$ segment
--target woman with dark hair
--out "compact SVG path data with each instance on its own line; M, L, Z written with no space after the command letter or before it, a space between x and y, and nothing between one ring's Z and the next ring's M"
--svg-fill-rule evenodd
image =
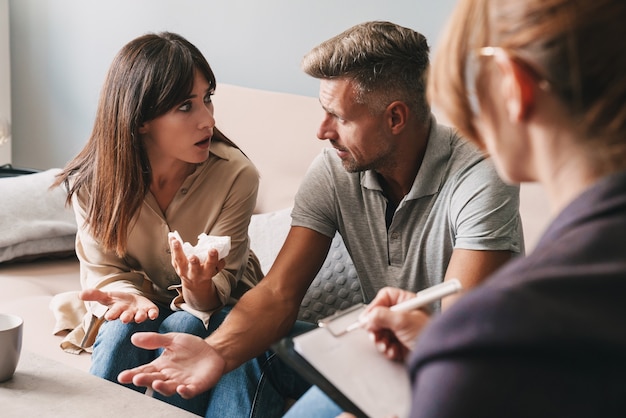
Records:
M57 179L57 185L65 184L68 189L68 204L73 204L78 224L76 247L83 290L79 296L85 303L68 303L63 310L77 317L74 305L84 309L85 318L64 340L63 347L70 351L93 351L91 373L116 383L120 371L150 362L160 353L156 350L138 349L129 340L136 331L181 332L207 337L221 323L235 301L262 278L259 262L249 247L248 227L256 202L259 177L256 168L240 149L216 128L211 98L216 88L215 77L207 61L196 47L175 33L141 35L123 47L113 61L102 89L92 134L83 150L67 165ZM204 262L197 256L180 256L181 243L167 236L176 230L184 240L194 244L200 234L230 237L230 251L222 260L215 249L208 250ZM166 400L204 416L209 396L200 396L188 401L176 396Z

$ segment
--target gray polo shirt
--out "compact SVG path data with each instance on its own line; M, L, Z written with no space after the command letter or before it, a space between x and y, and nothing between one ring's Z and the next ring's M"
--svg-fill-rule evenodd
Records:
M311 165L296 195L292 216L292 225L306 227L331 237L339 230L355 266L366 301L370 301L383 286L391 286L417 291L442 281L454 248L477 250L506 250L518 253L523 252L523 239L519 209L519 187L507 185L500 180L490 160L472 145L464 140L451 128L436 124L434 117L424 159L410 191L399 204L388 229L385 220L387 202L375 173L371 171L347 173L333 148L324 149Z

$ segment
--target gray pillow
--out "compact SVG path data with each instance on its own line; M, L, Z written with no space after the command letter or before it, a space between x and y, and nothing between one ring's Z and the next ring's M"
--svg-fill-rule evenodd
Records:
M77 228L73 210L65 205L67 195L64 187L50 188L55 176L61 170L57 168L26 175L0 178L0 263L12 261L27 261L44 257L65 257L75 254L74 246Z
M298 319L315 323L319 320L363 301L363 297L358 277L352 261L341 236L338 232L333 239L327 258L308 290L301 304Z
M308 290L301 304L298 319L309 322L316 323L318 320L363 301L360 284L353 264L342 239L341 235L337 233L333 239L327 258ZM286 208L281 210L260 214L253 215L249 226L250 246L260 260L263 272L267 273L278 253L290 229L291 217L291 208Z

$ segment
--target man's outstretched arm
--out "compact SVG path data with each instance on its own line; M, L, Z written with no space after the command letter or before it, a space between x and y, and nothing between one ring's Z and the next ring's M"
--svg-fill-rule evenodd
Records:
M332 239L305 227L292 227L281 250L268 274L257 286L246 293L234 307L220 327L205 340L189 335L174 333L163 335L148 333L136 333L131 340L137 346L148 349L164 348L163 354L151 363L121 373L117 379L121 382L150 387L168 396L176 392L188 399L214 386L222 375L234 369L248 360L266 351L270 346L288 333L296 319L300 304L310 284L326 258Z

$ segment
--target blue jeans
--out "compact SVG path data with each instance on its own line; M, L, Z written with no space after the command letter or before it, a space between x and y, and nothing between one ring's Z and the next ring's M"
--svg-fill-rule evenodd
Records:
M286 398L297 399L311 386L286 365L270 350L260 356L245 363L236 369L223 376L214 388L189 400L185 400L177 394L170 397L155 393L154 397L199 415L208 417L259 418L281 417L284 411ZM105 322L101 327L93 347L92 364L89 373L117 383L117 377L121 371L151 362L160 354L159 350L144 350L133 345L130 341L130 336L136 332L185 332L205 338L219 326L232 308L226 307L212 316L207 330L199 319L183 311L173 312L167 308L160 306L158 319L138 324L134 323L124 324L118 320ZM291 331L290 336L312 329L315 325L298 321ZM128 383L127 387L142 393L146 390Z
M161 350L147 350L136 347L129 341L132 334L145 331L162 333L175 332L189 333L204 338L211 334L222 322L232 307L227 307L212 315L207 330L200 319L184 311L171 311L168 307L159 306L159 317L153 321L149 320L139 324L135 323L123 324L120 320L108 321L102 324L93 347L92 361L90 373L116 383L118 375L121 371L151 362L160 354ZM251 361L241 366L236 374L244 376L252 382L246 385L238 385L227 392L217 391L222 394L218 399L209 391L188 400L184 399L177 394L167 397L155 392L154 397L204 417L210 398L214 398L214 402L223 403L226 408L236 405L239 412L245 414L240 416L247 416L256 395L254 389L260 378L260 372L255 362ZM127 384L126 386L141 393L145 392L145 388Z
M256 358L247 362L238 368L224 375L216 386L212 389L209 400L209 405L205 417L260 418L275 418L282 417L285 411L285 402L287 398L297 399L304 394L311 385L282 361L273 351L269 350ZM305 322L297 321L288 336L292 336L314 329L316 325Z
M211 392L206 418L212 417L253 418L276 418L284 416L286 398L298 399L312 386L282 361L273 351L269 350L261 355L223 376ZM297 321L289 334L291 337L314 328L315 324ZM248 397L244 400L251 403L237 405L237 399L233 398L233 393L242 391L242 387L247 388L242 392L254 393L254 397Z
M266 418L275 417L282 417L285 411L285 403L286 399L298 399L311 387L310 383L304 379L296 372L288 366L272 351L268 351L256 359L261 366L262 372L258 390L260 402L257 403L253 409L251 417L255 418L262 417ZM317 326L308 322L296 321L288 336L293 337L299 334L309 331ZM275 408L278 404L282 407L279 409Z
M284 416L284 418L334 418L344 411L335 403L335 402L316 386L313 386L290 408Z
M245 363L241 366L222 376L219 382L211 391L209 395L208 406L205 413L205 418L225 417L240 418L281 417L284 410L285 399L273 386L267 384L265 372L264 354ZM249 395L241 398L241 393Z

